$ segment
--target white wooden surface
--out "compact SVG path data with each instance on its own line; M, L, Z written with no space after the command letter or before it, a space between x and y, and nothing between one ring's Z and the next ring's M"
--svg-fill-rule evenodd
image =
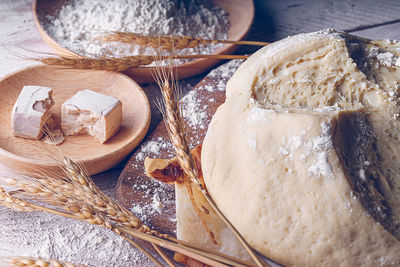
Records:
M268 1L256 0L256 19L249 38L268 41L274 41L296 33L314 31L326 28L335 28L348 31L363 37L385 39L400 39L400 1L394 0L385 0L381 1L373 0L360 1L354 0L345 1L323 0L288 0ZM75 227L87 227L87 232L91 231L88 226L52 216L36 213L21 216L21 214L0 208L0 257L19 254L28 255L38 254L44 257L55 255L54 251L62 250L65 244L53 238L59 225L69 224L68 232L73 233ZM42 51L51 51L41 39L34 25L31 10L32 0L0 0L0 77L33 63L15 56L15 54L26 53L27 50ZM75 255L65 255L63 259L72 260L77 263L89 263L93 266L105 266L99 255L103 257L113 257L111 253L104 251L93 251L94 255L87 255L83 258L80 252ZM97 184L110 195L113 195L115 184L122 166L95 177ZM135 266L129 257L114 257L112 266ZM31 236L33 240L38 240L44 244L42 250L38 249L38 245L21 239L21 232ZM68 246L74 246L79 247L79 240L70 240ZM126 246L122 241L114 239L115 246ZM108 238L115 238L103 231L99 231ZM43 222L47 226L43 232ZM130 253L129 248L126 253Z

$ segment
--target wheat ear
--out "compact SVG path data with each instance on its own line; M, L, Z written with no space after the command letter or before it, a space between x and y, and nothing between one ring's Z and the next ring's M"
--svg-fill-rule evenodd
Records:
M165 109L163 112L165 122L168 134L175 149L176 156L182 168L191 180L203 194L211 206L222 220L230 229L248 252L258 266L264 266L266 265L257 255L240 234L219 209L211 197L202 185L197 175L194 161L190 154L190 150L186 140L182 117L180 112L179 101L176 96L176 88L174 88L174 76L172 68L170 68L170 73L160 72L157 73L158 81L161 91L164 103Z
M117 202L115 202L101 191L94 183L91 177L83 170L83 166L80 166L69 158L60 150L59 154L63 164L64 172L72 179L84 186L90 188L91 198L96 201L97 206L106 211L106 213L113 221L125 226L131 227L137 230L141 231L164 238L168 238L169 236L150 229L147 225L144 224L127 209ZM169 266L175 266L166 255L156 244L152 243L153 246L157 253L166 261ZM138 243L134 242L133 245L141 250L141 246L138 246ZM86 200L89 200L86 195Z
M223 263L234 266L248 266L249 264L224 254L181 241L167 235L159 233L150 229L146 226L129 211L105 195L93 182L91 178L87 175L82 166L72 161L60 150L56 158L66 173L66 177L52 178L50 175L45 178L31 178L22 176L17 179L10 178L2 180L8 184L18 189L11 194L0 188L0 204L21 211L42 211L102 226L112 230L126 238L126 235L139 238L157 245L189 256L197 260L211 262L215 265ZM62 210L53 209L34 204L18 198L15 196L21 196L32 199L42 201L47 204L54 205ZM128 238L128 242L135 246L138 245L132 243L133 241ZM147 251L143 250L146 256Z
M141 231L160 236L165 238L168 236L152 230L144 224L127 209L104 194L94 183L91 177L86 174L84 167L74 162L66 156L61 149L57 146L59 153L55 156L51 157L58 162L66 175L64 178L52 178L50 175L45 178L39 178L21 177L21 179L15 179L11 178L5 179L6 183L15 187L23 189L13 194L20 195L42 201L60 208L68 212L78 214L79 218L90 223L106 227L112 229L109 221ZM161 263L137 243L129 238L125 234L121 234L130 244L137 248L153 261L156 265L161 266ZM14 202L21 201L15 197ZM66 215L60 213L57 215ZM164 258L166 255L160 255ZM7 192L2 193L7 195Z
M78 220L84 221L110 229L119 234L132 244L138 248L157 265L160 266L159 262L150 254L127 236L139 238L154 244L189 256L197 260L202 261L207 260L211 265L252 266L250 264L218 252L179 240L167 235L159 233L146 226L127 209L104 194L94 183L90 176L89 177L83 166L73 161L57 146L59 152L54 154L49 151L44 150L49 156L58 161L65 174L63 177L54 178L50 175L45 173L38 173L38 177L46 177L44 178L33 178L21 176L16 179L10 178L1 180L14 187L18 190L9 193L0 188L0 204L21 211L39 211L46 212ZM34 204L17 197L20 196L47 204L44 206ZM48 206L48 204L57 207L57 210ZM170 266L174 266L170 261L165 259ZM164 258L166 255L160 255Z
M197 248L194 245L188 246L160 238L151 234L142 232L125 226L114 225L98 212L83 203L75 204L71 204L66 207L64 211L42 206L25 201L14 197L10 194L6 192L5 194L0 194L0 204L20 211L30 212L33 211L41 211L77 220L85 221L91 224L98 225L112 230L118 234L122 234L141 239L173 251L184 254L192 258L210 265L211 266L238 266L242 267L251 265L244 263L240 260L232 259L232 257L227 257L218 253L214 253L207 249ZM162 266L151 254L149 255L145 254L158 266ZM15 205L5 205L5 203L15 203ZM1 187L0 188L0 192L5 192ZM6 200L1 196L6 195Z
M161 48L166 50L191 48L196 47L200 45L222 43L240 45L247 45L264 46L270 44L266 42L250 41L217 40L205 39L200 38L196 38L189 36L152 36L144 35L128 32L112 31L114 32L109 33L95 39L97 40L109 42L117 42L134 44L142 46L149 46L155 48Z
M152 230L144 224L127 209L104 194L94 183L91 177L87 175L82 166L74 162L70 159L59 149L58 157L52 157L59 162L68 179L64 179L48 177L44 179L39 178L31 179L28 176L23 179L14 179L10 178L5 181L10 185L21 188L25 190L17 193L29 197L33 192L36 199L46 200L47 203L61 207L70 212L78 214L84 214L81 219L86 219L89 223L96 224L110 228L110 225L105 224L106 219L110 220L124 226L165 238L169 236ZM158 265L160 263L140 245L123 234L121 236L125 238L130 244L137 248ZM99 216L92 216L84 218L96 212ZM166 258L166 254L160 254L161 258ZM168 258L167 262L171 267L170 262ZM163 252L159 249L156 251L161 253Z
M39 258L29 257L8 257L5 261L6 264L11 267L86 267L86 265L78 264L74 264L67 262L60 261L54 260L48 260Z
M93 70L114 71L118 71L118 72L127 70L129 68L134 68L139 67L146 66L156 61L155 56L151 55L140 55L136 56L129 56L118 58L96 57L56 57L52 56L48 57L27 58L27 59L40 62L47 65L57 66L74 69L86 69ZM205 55L197 54L195 55L179 55L173 56L173 59L191 59L195 58L222 59L245 59L249 56L237 55Z
M20 194L23 189L21 189L15 193L6 192L3 188L0 187L0 204L9 208L24 212L41 211L77 220L85 221L90 224L97 225L112 230L120 235L132 245L141 251L158 266L163 266L157 259L140 245L125 234L120 232L105 216L89 205L83 202L57 195L52 195L52 200L47 204L52 204L56 203L60 205L61 210L56 209L35 204L13 196ZM13 182L12 186L17 186ZM9 179L5 181L11 181ZM60 203L64 203L61 206Z

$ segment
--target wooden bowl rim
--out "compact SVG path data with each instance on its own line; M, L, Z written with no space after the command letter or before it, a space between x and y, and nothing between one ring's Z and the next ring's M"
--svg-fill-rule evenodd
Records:
M39 20L38 16L37 7L37 2L41 0L34 0L32 7L33 13L34 21L40 33L46 37L49 41L44 41L49 44L51 48L55 47L56 54L61 55L59 51L63 51L63 53L71 55L80 56L72 51L62 46L53 39L47 32L43 27ZM248 0L250 7L251 14L249 14L249 19L250 23L246 30L241 33L237 40L240 40L246 36L247 36L250 30L250 27L254 19L255 13L255 9L253 0ZM197 65L210 60L206 58L200 58L181 64L173 65L173 67L178 68L190 68ZM228 50L232 49L236 44L224 44L212 54L224 54ZM150 72L154 71L157 67L149 67L143 66L145 67L131 67L124 71L125 73L134 70L134 69L139 70L150 71Z

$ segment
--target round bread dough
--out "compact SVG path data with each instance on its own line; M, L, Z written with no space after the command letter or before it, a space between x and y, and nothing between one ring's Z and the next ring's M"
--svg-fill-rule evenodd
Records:
M208 190L220 209L256 251L277 262L289 266L400 266L399 218L400 211L400 148L397 93L400 82L400 69L399 44L387 41L373 41L355 37L331 30L316 33L302 34L284 39L261 49L244 62L227 84L226 101L217 111L210 124L203 145L201 162L205 181Z

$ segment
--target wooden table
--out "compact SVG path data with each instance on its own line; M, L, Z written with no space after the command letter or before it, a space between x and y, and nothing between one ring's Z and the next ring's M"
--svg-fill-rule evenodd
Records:
M256 0L256 17L248 39L272 42L297 33L315 31L325 28L334 28L347 31L353 34L375 39L400 39L400 2L396 0L385 0L381 1L371 0L360 1L354 0L290 0L268 1ZM0 72L0 77L34 63L17 58L14 54L25 54L27 50L47 52L51 50L42 40L34 25L31 9L32 0L0 0L0 53L1 57ZM13 249L14 245L10 244L10 233L6 233L7 229L16 229L14 223L18 221L19 229L24 229L28 227L23 220L16 220L18 213L10 212L0 207L0 256L16 253ZM94 177L99 187L109 195L113 196L117 179L124 165L123 163L110 170ZM253 53L252 47L241 47L240 53ZM202 77L200 76L189 81L193 83ZM156 94L150 95L150 102L155 98ZM3 238L4 233L9 238ZM18 242L17 236L13 242ZM153 127L157 123L153 120ZM81 259L75 259L77 263ZM25 254L29 256L29 251Z

